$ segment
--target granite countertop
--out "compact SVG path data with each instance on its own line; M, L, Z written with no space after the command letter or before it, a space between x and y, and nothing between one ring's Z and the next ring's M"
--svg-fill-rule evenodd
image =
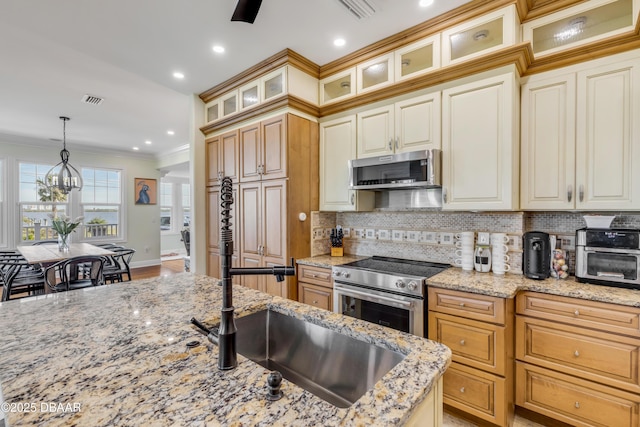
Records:
M640 307L640 291L636 290L582 283L577 282L573 276L564 280L550 278L543 280L536 280L530 279L523 275L513 274L496 275L492 273L480 273L473 271L464 271L459 268L450 268L428 279L427 284L431 286L487 295L505 298L515 297L518 292L529 291L623 305L636 307Z
M344 256L338 257L333 257L329 255L320 255L312 257L304 258L296 260L297 264L299 264L323 268L331 268L332 266L336 266L348 263L357 261L362 259L369 258L369 256L365 256L351 255L345 254Z
M188 321L194 316L210 327L218 322L221 302L221 289L213 278L183 273L172 277L136 281L0 303L0 323L4 326L0 341L0 381L3 396L10 409L6 416L10 426L33 425L62 426L164 425L251 426L287 425L312 426L401 425L430 391L432 386L443 374L451 360L451 350L435 342L234 285L234 304L238 317L268 307L403 353L407 357L349 408L338 408L284 379L282 387L284 397L274 403L265 400L267 370L239 355L237 369L226 371L217 370L217 347L211 344ZM202 344L189 350L186 343L198 340Z

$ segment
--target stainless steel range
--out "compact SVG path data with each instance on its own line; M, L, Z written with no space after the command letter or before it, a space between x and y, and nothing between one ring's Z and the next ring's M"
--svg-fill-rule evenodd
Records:
M426 332L425 304L427 279L449 267L447 264L434 263L375 256L369 258L333 267L334 291L333 311L339 313L424 337Z

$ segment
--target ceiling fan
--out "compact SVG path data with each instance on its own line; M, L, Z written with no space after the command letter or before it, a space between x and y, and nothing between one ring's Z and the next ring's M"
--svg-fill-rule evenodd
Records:
M262 0L238 0L238 2L234 12L232 16L231 21L239 21L248 23L253 24L255 20L262 2Z

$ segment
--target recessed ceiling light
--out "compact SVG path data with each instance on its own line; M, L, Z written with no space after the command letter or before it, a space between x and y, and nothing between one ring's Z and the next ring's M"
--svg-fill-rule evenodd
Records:
M147 145L151 145L152 143L152 141L148 140L146 140L145 143Z
M168 130L167 133L169 135L175 135L175 132L172 130Z
M224 47L219 45L214 45L216 46L213 46L212 50L217 53L223 53L225 52L225 48Z
M134 147L132 148L134 151L138 151L139 149L139 147Z
M346 43L345 39L339 38L338 38L333 41L334 45L340 47L345 45Z
M184 79L185 75L183 73L179 72L174 72L173 75L174 78L179 79Z
M420 0L419 5L421 7L426 7L431 6L434 2L434 0Z

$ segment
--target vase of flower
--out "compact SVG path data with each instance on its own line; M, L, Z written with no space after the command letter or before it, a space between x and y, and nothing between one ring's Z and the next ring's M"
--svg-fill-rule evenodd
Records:
M59 251L65 252L69 252L70 234L58 234L58 247Z
M79 217L72 221L67 215L63 215L61 216L51 216L52 220L52 228L57 232L58 236L58 246L59 250L65 252L69 251L70 238L70 234L82 223L83 217Z

